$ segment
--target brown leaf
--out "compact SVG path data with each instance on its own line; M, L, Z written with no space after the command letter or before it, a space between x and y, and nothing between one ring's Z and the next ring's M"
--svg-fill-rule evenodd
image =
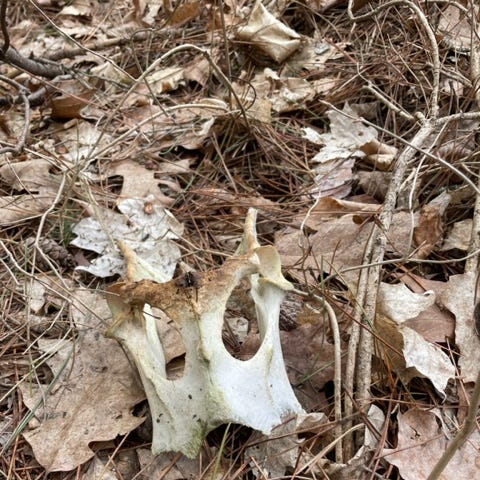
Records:
M393 465L397 466L404 480L415 480L426 479L445 450L448 443L447 438L438 426L436 415L430 411L412 409L403 414L399 411L398 418L398 444L396 449L383 449L383 458ZM478 450L480 446L480 435L478 431L474 431L461 449L457 450L441 475L441 479L471 479L478 478L480 474L480 467L478 463Z
M49 173L52 164L47 160L39 159L25 161L6 164L0 167L0 178L13 189L19 191L27 192L27 194L0 197L0 225L10 225L43 214L51 205L56 195L59 182L57 178Z
M447 251L453 249L458 249L464 251L468 251L471 242L473 219L466 219L461 221L454 223L450 232L445 239L443 244L440 249L442 251Z
M443 232L443 224L442 220L441 207L437 204L431 204L426 205L422 208L418 224L414 229L413 238L417 246L419 247L415 255L420 258L426 258L433 250L442 238Z
M162 180L155 178L155 171L149 170L135 161L127 159L111 163L108 173L109 176L118 175L123 177L123 182L122 189L117 199L117 203L127 198L145 198L151 195L164 207L170 206L174 200L163 194L159 187ZM174 188L180 190L180 185L169 181L169 186Z
M461 354L459 362L462 378L464 382L475 382L480 368L480 341L478 337L475 333L475 328L473 316L475 303L474 299L475 295L476 276L473 272L451 276L445 289L440 298L442 302L455 316L455 336L456 344L459 349Z
M301 384L305 378L308 378L308 386L314 391L318 391L322 390L326 382L333 379L334 367L332 360L334 356L334 345L328 341L324 325L314 325L306 323L289 332L281 331L282 349L290 380L292 384L297 385Z
M95 88L91 87L89 88L77 80L71 79L58 84L58 89L60 93L52 96L49 103L52 109L51 116L53 118L66 120L76 118L83 118L82 111L89 103L95 92Z
M396 276L415 293L424 293L428 290L432 290L435 294L436 298L435 304L430 306L415 317L406 321L405 325L411 328L421 335L428 341L442 343L449 339L454 340L455 320L452 314L444 307L439 299L442 293L447 286L447 282L434 281L423 278L411 273Z
M355 291L360 267L363 262L364 251L373 227L373 222L356 224L353 214L348 214L341 217L318 224L318 231L306 239L299 231L278 236L275 245L282 257L283 266L291 269L290 273L301 281L305 281L304 270L310 268L317 272L321 267L326 274L338 274L342 281ZM409 253L409 244L410 232L413 227L411 215L406 212L399 212L394 215L388 237L387 251L393 252L398 255L405 255Z
M153 455L149 449L139 448L137 452L141 469L138 478L142 480L160 479L167 480L183 480L189 478L201 478L202 474L201 467L197 459L193 460L179 454L173 453L161 453L157 455Z
M168 20L167 24L176 25L181 25L197 17L201 14L200 4L200 0L190 0L176 5L174 10Z
M144 394L123 351L114 340L105 338L103 334L103 327L90 312L94 311L100 318L106 318L108 314L106 303L95 294L84 291L75 293L75 299L79 302L72 312L76 324L79 328L79 337L74 343L67 340L41 340L39 344L43 351L54 353L47 362L55 375L59 375L58 381L51 393L47 392L47 385L23 384L21 388L23 399L28 408L33 409L38 406L38 402L45 396L45 404L34 411L41 422L39 427L24 432L24 436L31 446L36 460L48 471L62 471L71 470L93 457L94 453L89 447L89 443L113 439L118 435L124 435L143 422L143 418L134 417L130 412L133 406L145 398ZM87 312L80 304L88 305L91 310Z
M414 293L403 284L389 284L381 282L379 286L376 307L375 326L379 336L384 341L383 356L392 364L399 375L407 382L414 377L424 377L430 379L435 388L443 395L449 380L455 377L455 368L450 359L439 347L427 341L420 335L405 324L407 320L416 316L434 303L435 299L433 292L426 292L422 294Z

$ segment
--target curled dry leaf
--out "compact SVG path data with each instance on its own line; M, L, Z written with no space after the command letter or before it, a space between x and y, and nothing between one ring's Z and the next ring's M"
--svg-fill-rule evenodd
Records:
M445 343L447 339L454 340L455 321L454 317L442 304L440 299L443 291L447 287L447 283L443 282L425 279L412 273L397 276L397 278L409 288L413 293L423 294L428 290L435 292L435 303L423 310L416 316L406 321L405 325L413 329L429 342Z
M239 40L249 42L268 55L277 62L282 62L301 46L301 42L300 35L277 19L262 5L261 1L257 1L252 10L247 24L237 29L236 35Z
M364 157L372 163L379 169L384 170L388 169L396 154L397 150L393 147L379 142L377 138L378 134L375 129L365 124L364 120L346 103L342 111L334 110L326 111L330 121L330 133L320 135L321 142L325 145L316 158L323 163L328 160L332 160L342 158L348 158L353 154Z
M421 377L428 378L440 394L444 395L449 379L455 378L455 367L448 356L432 343L428 342L417 332L405 325L406 320L416 317L421 312L434 304L436 296L431 292L426 292L422 295L411 292L404 284L391 285L382 282L379 287L377 299L377 312L375 320L375 326L379 336L384 341L383 356L391 363L398 374L407 382L414 377Z

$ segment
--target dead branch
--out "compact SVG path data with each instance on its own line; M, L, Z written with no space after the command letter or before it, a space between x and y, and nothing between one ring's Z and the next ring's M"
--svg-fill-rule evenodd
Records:
M52 62L48 62L41 59L27 58L19 54L17 50L10 46L1 55L2 60L30 74L47 78L52 79L65 73L66 69L63 65Z
M57 76L62 75L65 71L64 67L55 63L48 63L43 60L31 58L27 58L18 53L18 51L11 46L7 27L6 16L8 0L2 0L0 7L0 29L2 33L4 42L1 48L0 57L3 61L12 65L33 75L49 78L54 78Z
M2 51L4 55L7 51L10 45L10 40L7 27L6 24L6 16L7 6L8 0L2 0L2 2L0 6L0 28L4 39L4 43L1 50L3 50Z
M351 20L356 22L368 19L384 9L397 5L407 6L415 13L425 31L430 42L431 51L433 58L433 86L429 106L429 118L417 114L421 127L410 143L401 154L396 163L386 196L383 209L374 227L364 255L364 263L373 265L368 270L366 275L362 275L358 291L366 294L361 304L356 310L357 319L363 327L353 337L353 343L349 349L349 364L347 392L352 392L352 381L354 357L356 361L356 385L357 389L355 399L361 409L367 408L370 400L370 395L372 360L374 345L374 339L372 332L375 316L377 293L381 272L381 264L383 260L387 243L387 236L392 220L397 201L397 195L407 169L407 165L424 145L435 126L435 120L438 115L438 104L440 73L440 63L438 46L434 33L423 12L418 6L407 0L393 0L377 7L365 15L355 16L352 11L353 1L349 0L348 13ZM352 398L345 403L350 412ZM351 452L350 440L347 440L347 449Z

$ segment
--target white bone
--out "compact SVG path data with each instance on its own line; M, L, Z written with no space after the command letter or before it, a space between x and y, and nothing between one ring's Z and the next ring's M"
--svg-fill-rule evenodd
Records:
M208 432L221 424L230 422L245 425L268 434L285 416L303 411L294 394L287 377L281 349L278 321L282 302L286 292L293 287L282 275L279 255L273 246L258 247L255 229L255 211L251 210L247 217L244 237L237 255L226 261L222 267L205 273L198 288L181 289L174 280L161 284L148 279L137 282L125 282L112 286L108 298L114 321L109 334L124 344L135 362L141 377L152 414L153 428L152 452L156 453L168 451L180 451L190 457L196 456ZM252 297L256 306L258 324L262 343L254 357L244 362L231 356L222 342L222 329L227 302L233 290L245 276L250 279ZM186 348L185 369L182 377L172 380L167 378L164 352L156 328L149 304L161 309L176 323ZM135 274L138 279L155 276L137 264Z

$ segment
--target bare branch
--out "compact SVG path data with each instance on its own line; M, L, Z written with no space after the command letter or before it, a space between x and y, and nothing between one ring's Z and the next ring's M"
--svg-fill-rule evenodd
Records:
M0 28L4 39L4 43L2 47L2 51L4 56L10 45L10 38L8 32L8 30L6 24L6 15L8 0L2 0L2 2L0 6Z

